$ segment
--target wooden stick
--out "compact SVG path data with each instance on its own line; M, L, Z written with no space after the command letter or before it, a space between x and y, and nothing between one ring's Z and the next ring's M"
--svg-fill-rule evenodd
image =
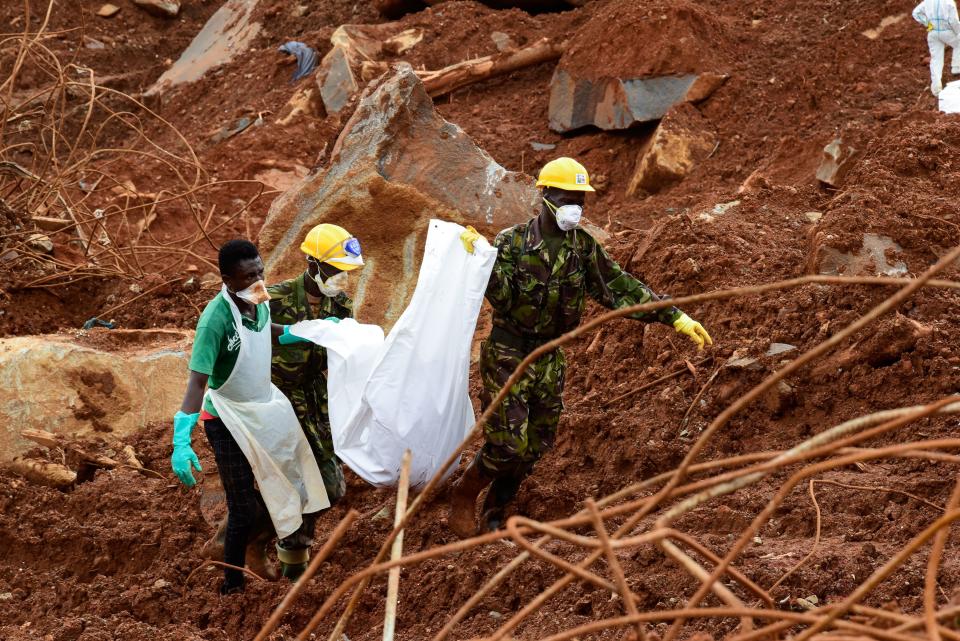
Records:
M351 509L330 535L318 553L300 578L296 581L255 638L254 641L265 641L270 634L275 630L286 611L295 601L306 586L308 582L319 569L320 565L325 561L359 515L356 510Z
M597 506L592 498L588 498L586 504L593 521L593 525L606 556L609 569L614 576L622 598L627 615L634 616L640 614L633 599L629 586L615 552L610 543L609 535L604 525ZM637 621L635 625L636 636L639 641L646 641L646 637L643 622Z
M525 67L559 59L564 51L566 43L552 42L545 37L523 49L467 60L438 70L417 72L430 96L435 98L454 91L467 85L490 78L512 72Z
M690 371L685 367L661 377L640 387L628 391L604 403L602 407L605 409L616 403L648 389L668 380L673 379Z
M110 469L120 467L121 463L111 458L102 455L89 453L77 444L63 436L42 430L30 429L25 429L20 432L21 436L50 449L60 448L74 452L84 462Z
M389 569L387 598L383 634L383 641L393 641L395 631L400 574L400 566ZM397 497L394 527L400 526L406 511L409 486L410 468L412 455L409 449L404 452L401 464L401 469ZM391 553L391 560L397 560L402 557L403 541L403 531L401 530L393 542Z

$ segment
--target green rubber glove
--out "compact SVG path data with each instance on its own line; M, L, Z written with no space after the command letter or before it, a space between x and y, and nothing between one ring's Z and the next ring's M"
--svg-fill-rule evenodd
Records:
M289 325L285 325L283 328L283 332L278 338L278 343L281 345L288 345L298 343L310 343L313 341L291 334Z
M171 466L174 472L181 482L188 487L192 487L196 484L191 467L192 465L198 472L202 470L199 460L191 446L191 433L199 418L199 413L187 414L179 410L174 417L173 450L171 457Z
M337 317L332 316L324 319L324 320L329 321L335 323L339 323L341 319Z

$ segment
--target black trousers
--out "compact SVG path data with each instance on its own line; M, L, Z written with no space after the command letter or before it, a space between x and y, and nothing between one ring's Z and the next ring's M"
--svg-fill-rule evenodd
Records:
M248 461L226 426L220 418L204 420L204 428L210 446L213 451L224 490L228 509L227 526L224 547L224 562L239 567L244 567L245 563L246 546L258 523L268 511L255 484L255 478ZM244 585L244 574L237 570L225 569L225 587Z

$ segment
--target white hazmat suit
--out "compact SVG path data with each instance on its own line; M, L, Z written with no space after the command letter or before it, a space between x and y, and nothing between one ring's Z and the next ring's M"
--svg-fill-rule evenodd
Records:
M942 88L942 75L946 45L953 49L951 71L955 74L960 74L960 56L957 51L960 46L960 20L955 0L923 0L913 11L912 15L915 20L926 27L928 32L927 38L930 56L931 90L934 96L938 96Z

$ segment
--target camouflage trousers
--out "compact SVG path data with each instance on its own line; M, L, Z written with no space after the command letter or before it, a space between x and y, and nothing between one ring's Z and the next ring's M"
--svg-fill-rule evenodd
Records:
M329 422L326 412L326 403L319 399L312 399L312 403L308 402L305 392L299 388L291 390L280 388L289 399L319 467L331 506L345 495L346 489L345 480L340 462L335 456ZM322 402L322 406L314 410L310 405L318 405Z
M501 405L484 428L486 441L478 455L478 463L486 475L492 478L510 477L520 479L529 474L536 462L554 445L558 423L563 408L562 395L565 377L566 361L562 351L557 349L534 362L511 389ZM484 407L488 406L526 355L523 351L488 340L481 347L480 371L483 385L481 399Z

